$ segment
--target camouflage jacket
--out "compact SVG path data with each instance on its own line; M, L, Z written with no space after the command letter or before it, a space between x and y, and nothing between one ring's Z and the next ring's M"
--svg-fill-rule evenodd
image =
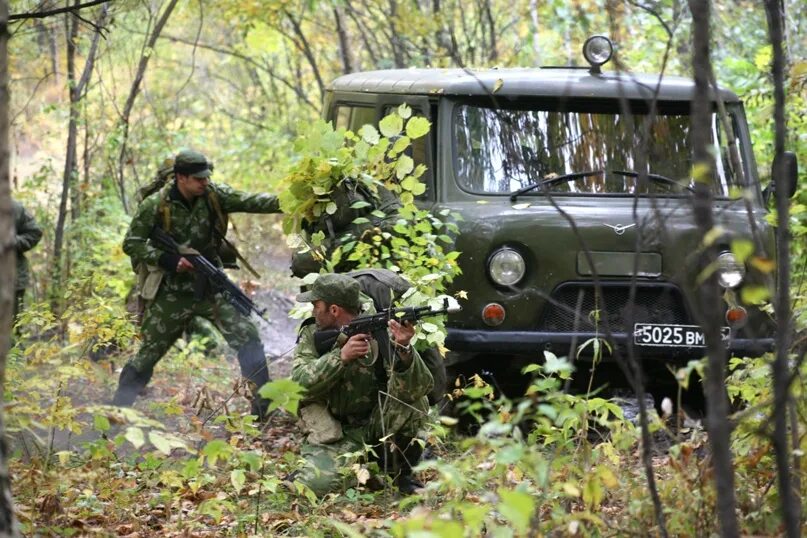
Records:
M301 330L298 344L295 350L291 378L306 389L306 400L326 403L333 416L340 420L351 419L357 422L369 418L378 401L379 382L376 375L374 364L367 364L362 360L353 361L346 366L342 364L338 347L322 355L317 354L314 343L314 334L316 327L313 323L304 326ZM406 403L414 403L423 398L433 387L433 378L417 351L413 350L412 360L408 367L393 353L396 360L395 366L386 364L387 380L386 393ZM377 346L373 346L375 360L383 360L377 352Z
M160 191L149 196L140 204L131 222L123 242L123 251L130 256L134 267L144 264L162 267L168 275L163 284L174 290L193 291L193 277L191 273L175 273L176 260L152 245L148 239L154 224L164 228L165 213L167 210L170 227L168 231L180 245L191 247L206 255L214 263L221 265L213 248L213 227L218 217L208 201L203 197L198 197L190 205L181 196L173 182ZM274 195L248 193L236 190L226 185L210 183L208 189L215 192L222 211L227 214L236 212L259 213L280 213L278 200Z
M16 273L15 290L18 291L24 290L30 283L30 276L28 264L25 253L37 245L41 238L43 233L41 229L37 224L33 217L19 202L12 200L15 231L16 263Z

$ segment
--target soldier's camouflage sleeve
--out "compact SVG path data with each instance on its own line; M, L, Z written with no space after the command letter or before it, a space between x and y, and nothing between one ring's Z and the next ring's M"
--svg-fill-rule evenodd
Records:
M36 222L33 216L20 204L20 211L15 223L15 248L18 253L23 253L33 248L41 239L43 232Z
M434 381L431 373L417 351L413 349L413 356L410 366L401 372L394 368L388 380L388 390L391 395L407 403L412 403L427 395L433 387Z
M300 339L295 349L292 368L291 378L306 389L306 397L312 399L326 399L329 392L341 381L343 372L345 368L341 360L340 354L341 350L336 348L320 356L315 349L313 333L317 329L313 323L303 328L300 334Z
M157 208L162 193L158 192L146 198L139 206L131 222L123 241L122 249L131 258L135 265L144 263L156 266L163 252L149 244L148 239L155 223Z
M221 203L222 209L225 213L242 212L253 213L281 213L278 199L275 195L264 193L249 193L237 190L225 184L216 184L211 186L215 191L219 198Z

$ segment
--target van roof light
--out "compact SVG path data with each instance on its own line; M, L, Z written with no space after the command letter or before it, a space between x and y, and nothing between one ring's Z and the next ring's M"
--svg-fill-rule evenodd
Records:
M613 45L611 41L608 37L601 35L595 35L588 38L585 42L583 48L583 54L586 60L591 66L590 73L597 74L601 72L600 67L604 64L609 61L613 53Z

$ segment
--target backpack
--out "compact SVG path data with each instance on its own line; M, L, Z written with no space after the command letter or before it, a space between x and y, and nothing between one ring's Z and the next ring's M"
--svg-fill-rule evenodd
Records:
M347 179L342 182L329 194L337 209L333 214L323 213L315 222L306 222L303 227L309 235L322 231L325 235L323 250L327 255L338 246L359 238L366 230L376 227L385 228L393 223L401 204L396 195L384 186L379 185L375 194L362 184ZM292 254L291 268L293 276L301 278L310 273L318 273L322 266L310 250L305 252L296 252ZM356 266L344 258L335 269L336 272L347 272ZM355 224L355 220L362 217L368 220L362 224ZM376 211L382 211L386 216L382 218L372 213ZM363 207L353 207L359 202L364 202Z
M137 199L137 203L140 203L152 194L162 189L168 182L174 178L174 173L173 169L174 165L174 159L168 158L163 161L159 167L152 181L143 186L138 190Z

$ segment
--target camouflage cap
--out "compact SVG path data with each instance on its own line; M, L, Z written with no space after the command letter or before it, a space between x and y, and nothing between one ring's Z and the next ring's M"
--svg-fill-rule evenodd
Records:
M342 274L331 273L319 276L316 281L312 284L309 290L296 296L296 302L313 302L317 300L321 300L331 304L335 304L354 312L360 312L360 287L358 282L349 276Z
M193 150L184 149L177 154L174 160L174 172L178 174L187 175L195 177L210 177L213 169L212 163L208 161L204 154Z

